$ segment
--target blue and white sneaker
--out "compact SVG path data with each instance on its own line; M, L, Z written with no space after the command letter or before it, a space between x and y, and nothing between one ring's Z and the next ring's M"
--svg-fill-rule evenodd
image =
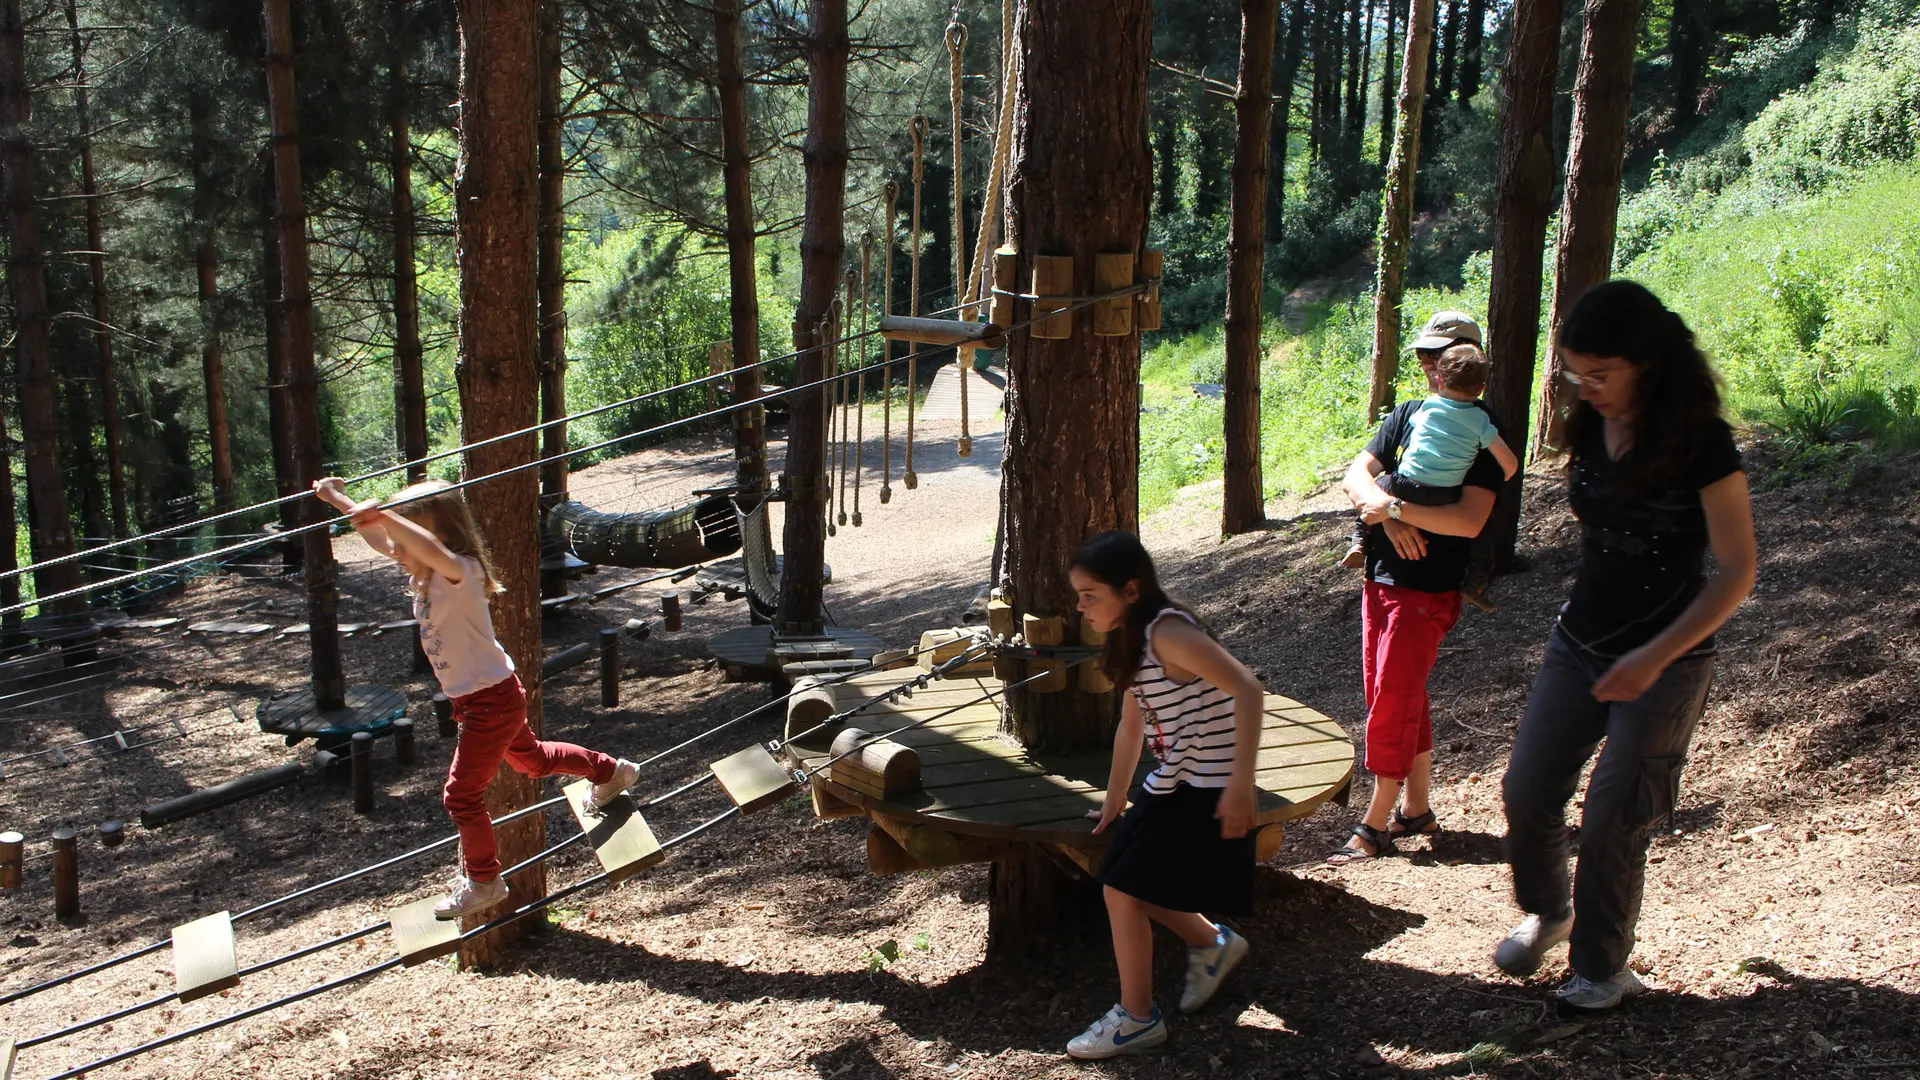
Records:
M1116 1004L1085 1032L1068 1043L1067 1052L1074 1058L1086 1060L1100 1060L1145 1050L1163 1044L1167 1038L1166 1026L1157 1004L1147 1021L1137 1019L1121 1005Z
M1218 935L1215 944L1208 947L1188 949L1188 966L1186 982L1179 1004L1181 1014L1189 1014L1204 1006L1214 995L1221 981L1247 954L1249 946L1247 940L1225 927L1217 927Z
M1576 973L1554 992L1557 1011L1563 1017L1590 1015L1615 1008L1628 997L1643 993L1646 987L1629 968L1618 973L1610 979L1600 981L1590 980Z

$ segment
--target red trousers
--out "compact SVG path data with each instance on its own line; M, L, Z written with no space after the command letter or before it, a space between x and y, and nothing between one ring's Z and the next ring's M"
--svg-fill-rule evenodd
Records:
M485 794L503 760L522 773L536 779L556 774L587 777L597 784L611 779L617 766L616 758L569 743L536 740L527 722L526 693L517 675L483 689L452 699L453 715L461 728L443 794L443 802L459 831L466 875L475 882L493 881L500 873L494 829L485 804Z
M1363 666L1367 709L1365 767L1376 776L1403 782L1410 773L1413 759L1433 748L1428 678L1437 660L1440 643L1459 618L1462 602L1459 592L1431 593L1368 581L1364 587L1363 620Z

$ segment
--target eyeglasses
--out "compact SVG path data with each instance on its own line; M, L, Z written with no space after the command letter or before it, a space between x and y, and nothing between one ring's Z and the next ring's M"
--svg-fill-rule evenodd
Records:
M1561 378L1568 384L1593 390L1600 390L1604 388L1614 369L1604 369L1595 374L1588 374L1578 373L1569 369L1562 369Z

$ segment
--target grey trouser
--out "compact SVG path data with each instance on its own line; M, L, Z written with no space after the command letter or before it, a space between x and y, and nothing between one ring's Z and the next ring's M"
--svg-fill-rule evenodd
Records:
M1673 663L1644 695L1632 702L1598 702L1590 689L1612 660L1578 649L1557 630L1552 634L1515 741L1503 788L1508 830L1506 843L1518 905L1526 912L1551 918L1567 910L1569 896L1567 804L1574 794L1581 771L1604 739L1605 747L1588 783L1571 892L1575 920L1570 943L1572 969L1591 980L1606 980L1624 969L1632 947L1643 891L1646 854L1653 829L1667 819L1675 804L1685 753L1704 706L1712 678L1712 654L1685 657Z

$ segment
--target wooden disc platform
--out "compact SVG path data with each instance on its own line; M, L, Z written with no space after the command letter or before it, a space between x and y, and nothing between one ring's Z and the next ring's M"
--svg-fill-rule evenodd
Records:
M1103 805L1111 753L1071 754L1029 753L1001 734L998 700L968 705L927 725L888 736L917 750L921 765L921 789L886 801L827 780L825 768L814 779L817 808L867 814L922 865L994 859L1024 843L1051 845L1085 868L1096 867L1107 838L1094 836L1087 812ZM1354 747L1338 723L1292 699L1269 693L1256 774L1263 858L1277 848L1283 823L1306 816L1331 799L1344 798L1355 769ZM942 679L900 701L875 704L847 723L879 735L962 705L1003 685L989 676ZM899 685L901 672L877 671L850 678L837 695L843 707ZM831 731L787 747L792 764L809 771L828 762ZM1152 755L1143 752L1140 776L1153 766Z
M318 708L311 687L303 688L263 702L259 707L257 716L261 731L286 735L290 746L306 738L315 738L323 750L348 743L355 732L368 731L378 736L388 732L394 719L406 715L407 699L404 691L382 686L357 685L347 688L344 708L324 711Z
M842 627L827 627L821 637L796 639L794 648L789 649L784 657L776 656L773 626L750 625L725 631L709 638L709 650L722 665L729 679L735 681L767 681L781 678L783 665L796 660L827 658L813 655L823 650L807 646L827 646L825 651L843 653L854 659L867 660L887 647L882 639L860 631Z

